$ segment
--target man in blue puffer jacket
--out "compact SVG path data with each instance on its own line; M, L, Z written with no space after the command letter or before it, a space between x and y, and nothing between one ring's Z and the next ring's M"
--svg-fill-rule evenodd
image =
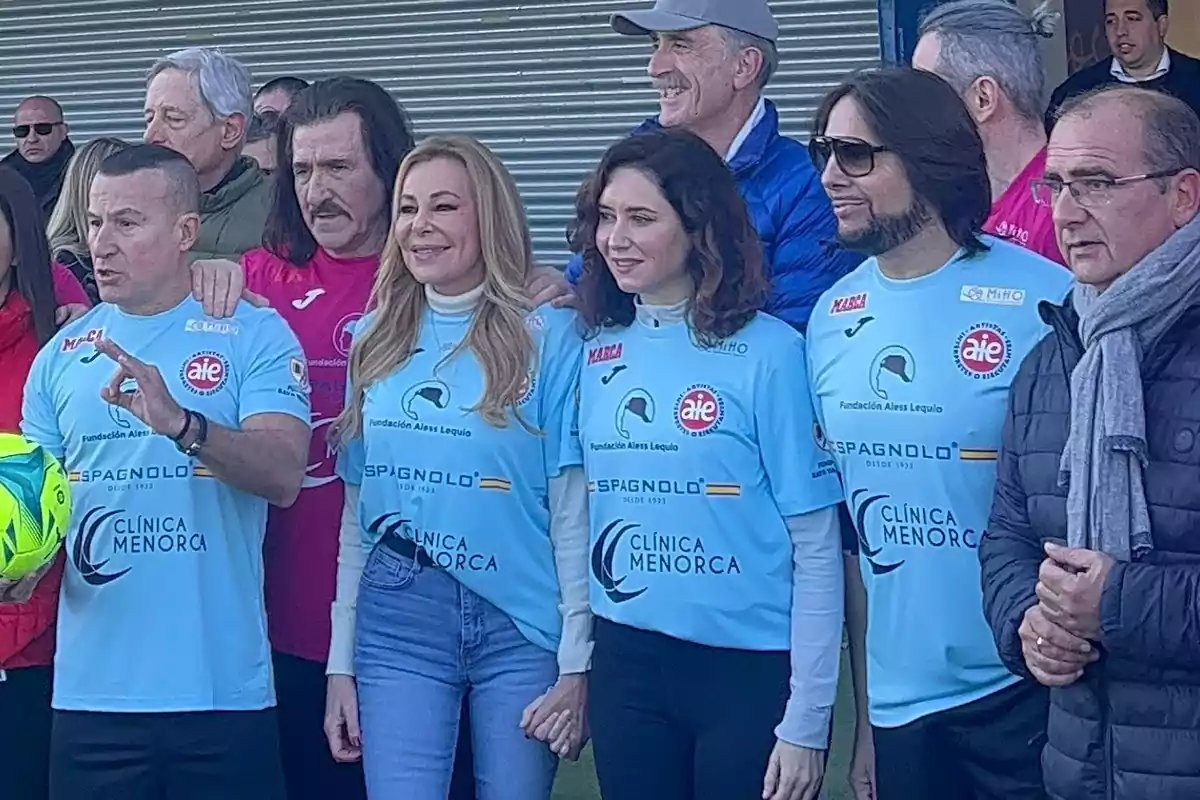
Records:
M658 0L653 9L613 15L612 24L617 33L652 37L656 45L648 69L659 95L660 115L642 124L634 133L661 127L679 127L697 134L724 156L736 179L762 242L773 288L765 310L804 332L815 302L824 291L859 264L861 257L836 247L836 219L803 144L779 134L779 119L774 105L760 94L779 63L775 44L779 28L765 0L714 3L703 0ZM574 284L581 265L577 255L566 268L567 279Z

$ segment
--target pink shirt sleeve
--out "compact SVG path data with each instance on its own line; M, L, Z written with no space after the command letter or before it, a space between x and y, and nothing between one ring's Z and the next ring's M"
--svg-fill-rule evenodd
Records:
M51 266L54 289L57 302L60 306L70 304L79 304L91 307L91 302L79 280L65 267L55 262Z
M1031 240L1029 244L1029 249L1058 264L1066 266L1065 260L1059 248L1054 225L1048 220L1041 224L1037 225L1031 233Z
M263 248L257 248L243 254L240 261L243 272L245 287L251 291L260 294L265 294L264 290L266 267L270 259L269 255Z

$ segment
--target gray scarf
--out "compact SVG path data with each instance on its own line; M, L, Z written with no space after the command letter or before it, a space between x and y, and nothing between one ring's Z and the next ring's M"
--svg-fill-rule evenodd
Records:
M1121 561L1129 561L1153 549L1149 516L1143 481L1143 469L1147 463L1146 425L1141 368L1142 358L1194 303L1200 293L1200 215L1178 231L1102 293L1076 282L1073 298L1085 353L1070 377L1071 399L1069 437L1060 462L1059 486L1068 486L1067 514L1069 546L1103 551Z

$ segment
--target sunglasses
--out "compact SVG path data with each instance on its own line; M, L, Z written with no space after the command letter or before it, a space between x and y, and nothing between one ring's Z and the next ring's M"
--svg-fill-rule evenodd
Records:
M818 173L823 173L831 158L836 159L838 166L847 176L856 178L868 175L875 168L875 154L891 150L885 146L877 146L858 139L817 136L812 138L808 146L809 155Z
M61 122L53 122L51 123L36 123L32 125L27 124L14 126L12 130L14 137L18 139L24 139L30 135L31 130L36 132L39 136L47 136L58 126L62 124Z

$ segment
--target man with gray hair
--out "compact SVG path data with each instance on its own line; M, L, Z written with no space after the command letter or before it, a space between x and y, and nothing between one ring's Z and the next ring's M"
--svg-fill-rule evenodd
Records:
M676 127L696 134L722 155L733 173L762 243L772 289L765 310L803 332L819 295L861 261L861 257L837 246L834 214L803 144L779 134L779 118L773 103L763 97L763 91L779 63L776 45L779 29L766 0L658 0L652 9L615 13L610 23L618 34L647 37L655 43L648 70L659 99L660 113L633 132ZM581 261L577 256L567 267L568 281L578 279Z
M1060 241L1076 283L1066 303L1040 303L1039 312L1053 330L1026 358L1012 386L990 521L980 545L985 613L1006 666L1051 688L1047 745L1042 756L1046 789L1054 800L1191 800L1200 796L1200 497L1200 442L1195 411L1200 392L1200 119L1183 101L1153 89L1118 85L1068 100L1050 136L1045 177L1035 185L1039 200L1052 210Z
M985 149L993 201L992 210L983 231L1018 244L1059 263L1063 263L1049 209L1035 204L1030 183L1042 177L1045 164L1047 137L1042 120L1045 112L1043 63L1039 39L1051 36L1057 16L1043 3L1029 15L1008 0L958 0L935 7L921 22L912 67L932 72L950 83L963 99L979 131Z
M250 75L244 65L215 49L198 47L177 51L158 60L148 72L144 111L146 143L164 145L187 157L199 176L201 191L201 227L191 258L238 258L246 251L260 246L273 195L270 183L255 161L242 155L247 127L252 114Z

